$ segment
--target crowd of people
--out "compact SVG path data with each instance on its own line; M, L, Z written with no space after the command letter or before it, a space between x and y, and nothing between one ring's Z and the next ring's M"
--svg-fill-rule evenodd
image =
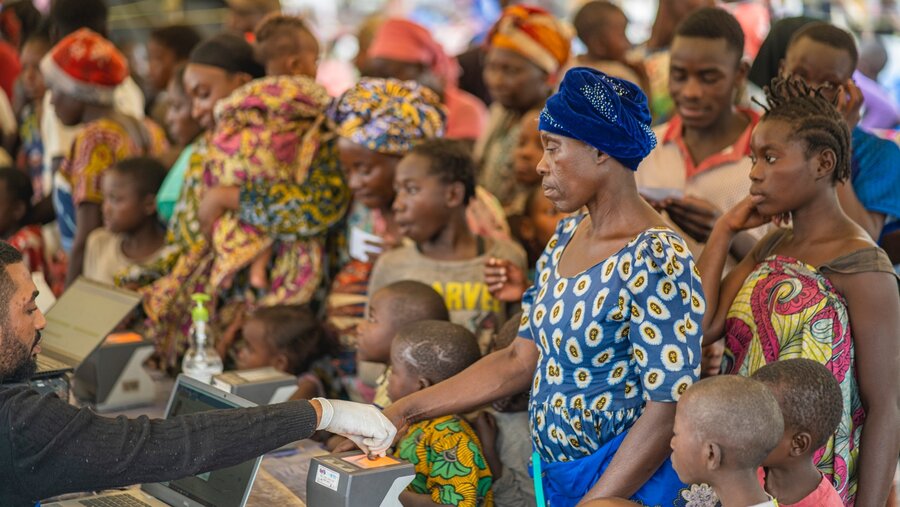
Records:
M415 464L416 479L400 496L403 505L546 505L821 506L883 507L897 501L892 485L900 453L900 154L877 75L884 66L877 43L822 20L787 17L759 31L759 11L710 0L661 0L649 42L635 46L626 35L628 19L616 2L586 1L567 21L529 4L508 4L481 44L458 58L449 56L426 28L408 19L373 16L360 26L359 80L334 98L317 80L320 45L308 20L279 12L278 1L235 1L223 31L205 37L188 25L157 26L147 38L147 77L135 75L126 55L109 40L104 0L54 0L46 17L22 0L3 7L17 23L0 25L2 69L16 69L0 99L15 121L0 140L0 235L21 254L0 253L3 270L21 263L58 296L79 276L141 293L140 316L129 323L157 345L151 366L176 375L189 344L191 295L208 293L216 348L227 368L273 367L298 377L297 400L343 399L376 406L388 419L362 418L399 431L394 454ZM0 381L24 380L44 319L29 317L23 345L0 332ZM316 435L331 451L359 444L359 426L322 423L322 400L304 408L302 436ZM33 475L49 470L45 464L19 472L32 492L0 487L0 499L42 500ZM35 451L31 440L0 444L13 457ZM129 473L98 483L106 487L149 476ZM572 54L574 36L587 53ZM90 484L73 479L69 491Z

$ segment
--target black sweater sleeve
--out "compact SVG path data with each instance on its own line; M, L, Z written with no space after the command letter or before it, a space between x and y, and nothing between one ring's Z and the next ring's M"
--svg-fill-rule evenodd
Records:
M90 410L75 408L51 395L41 396L31 389L0 389L0 501L0 505L34 505L35 501L64 493L94 490L175 479L237 464L289 443L312 435L316 425L315 409L306 401L295 401L264 407L211 411L164 420L101 417Z

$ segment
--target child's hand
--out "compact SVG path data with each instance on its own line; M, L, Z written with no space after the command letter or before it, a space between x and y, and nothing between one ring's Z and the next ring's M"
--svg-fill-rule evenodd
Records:
M485 281L492 296L501 301L506 302L519 302L528 286L525 274L522 269L507 260L493 258L489 258L486 264L484 273Z
M713 343L702 347L701 366L701 376L704 377L719 375L724 353L724 338Z
M240 191L238 187L214 187L206 192L202 199L198 207L198 219L201 231L207 238L211 238L214 224L227 210L235 210L239 208Z
M495 417L488 412L482 411L475 420L473 425L477 435L481 441L485 459L488 463L491 473L495 480L502 476L503 467L497 451L496 444L498 429Z

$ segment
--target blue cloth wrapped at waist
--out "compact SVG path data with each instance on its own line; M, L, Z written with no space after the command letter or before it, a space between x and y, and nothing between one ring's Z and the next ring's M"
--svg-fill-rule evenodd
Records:
M572 461L563 461L548 463L542 461L541 465L545 498L549 507L574 507L596 483L606 470L627 434L623 432L602 446L594 454ZM671 465L671 461L668 457L654 474L630 499L645 505L653 505L670 506L674 504L682 489L687 487L678 477Z

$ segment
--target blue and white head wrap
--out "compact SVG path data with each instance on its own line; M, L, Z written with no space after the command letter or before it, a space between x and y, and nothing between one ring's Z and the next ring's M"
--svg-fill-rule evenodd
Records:
M599 71L583 67L577 67L568 71L563 79L558 92L549 98L540 116L539 123L540 130L579 140L605 153L633 171L641 162L657 144L656 137L650 127L651 117L646 96L638 86L628 81L609 76Z

